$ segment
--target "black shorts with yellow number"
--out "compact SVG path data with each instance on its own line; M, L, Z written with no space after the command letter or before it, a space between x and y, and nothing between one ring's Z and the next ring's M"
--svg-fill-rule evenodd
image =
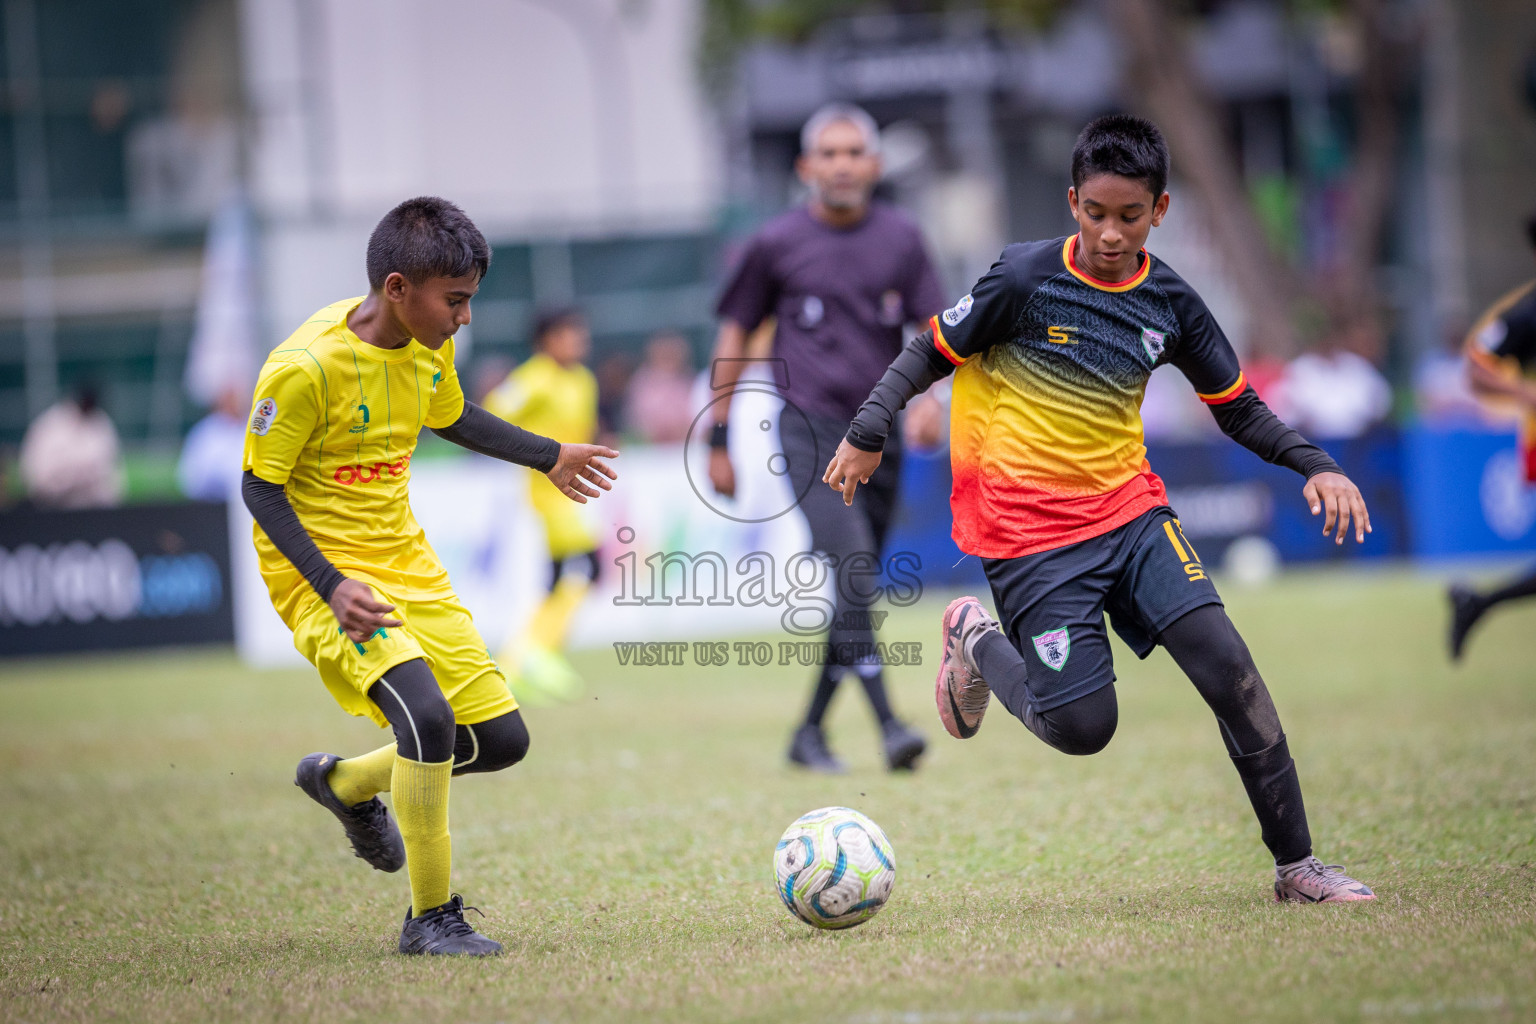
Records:
M1029 703L1036 712L1048 711L1094 691L1116 680L1104 618L1106 611L1117 634L1142 659L1154 649L1158 633L1193 608L1222 601L1170 508L1159 507L1106 534L1071 545L1015 558L983 560L1001 626L1028 664Z

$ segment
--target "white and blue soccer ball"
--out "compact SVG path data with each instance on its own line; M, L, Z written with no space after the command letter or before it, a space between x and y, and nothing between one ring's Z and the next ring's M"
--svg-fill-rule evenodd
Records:
M824 929L842 929L857 926L875 915L890 898L894 885L896 870L894 849L882 829L862 813L846 807L825 807L802 815L785 830L775 849L774 864L778 895L788 910L805 923Z

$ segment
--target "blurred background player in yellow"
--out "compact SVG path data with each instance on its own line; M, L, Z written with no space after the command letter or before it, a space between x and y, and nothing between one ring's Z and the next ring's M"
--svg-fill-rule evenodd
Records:
M529 501L543 524L549 555L547 593L533 616L520 631L514 626L500 660L515 669L512 687L519 699L530 704L573 699L581 694L585 684L563 653L571 619L599 574L597 533L592 521L541 473L529 472ZM533 332L534 354L486 395L485 408L499 417L536 434L564 438L577 443L592 443L598 427L598 388L596 378L584 363L591 346L590 330L582 313L571 306L546 310L537 316ZM565 570L574 561L574 572Z

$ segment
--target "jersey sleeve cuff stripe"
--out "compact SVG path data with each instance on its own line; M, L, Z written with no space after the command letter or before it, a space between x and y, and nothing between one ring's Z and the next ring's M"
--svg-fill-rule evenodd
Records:
M1214 394L1196 393L1202 402L1209 405L1218 405L1227 403L1237 398L1247 386L1245 375L1240 371L1237 379L1232 385Z
M931 317L931 323L935 346L944 357L956 366L962 365L964 360L955 353L943 336L938 316Z

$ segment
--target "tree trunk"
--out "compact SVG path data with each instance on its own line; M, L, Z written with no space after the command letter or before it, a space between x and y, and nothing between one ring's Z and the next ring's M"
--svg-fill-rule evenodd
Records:
M1342 343L1368 357L1379 359L1384 333L1384 309L1376 274L1385 218L1395 184L1397 133L1395 101L1401 55L1400 45L1388 32L1383 0L1350 0L1349 8L1357 23L1362 59L1355 90L1356 133L1354 159L1347 184L1347 202L1338 258L1327 270L1323 291L1328 297L1330 329Z
M1165 0L1112 0L1113 19L1128 50L1130 95L1139 99L1167 137L1176 171L1192 185L1224 265L1249 314L1249 350L1282 358L1297 351L1296 334L1292 316L1292 300L1296 290L1290 268L1275 254L1252 207L1234 158L1221 129L1214 106L1199 82L1180 29L1182 19Z

